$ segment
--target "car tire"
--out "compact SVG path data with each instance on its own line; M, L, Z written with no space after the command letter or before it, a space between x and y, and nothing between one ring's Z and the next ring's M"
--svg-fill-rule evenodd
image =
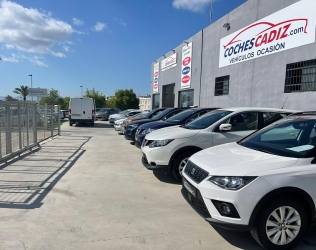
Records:
M279 250L284 250L291 249L299 243L303 237L308 226L308 218L306 209L301 204L301 203L292 197L285 197L271 201L264 207L260 211L257 216L254 227L251 231L252 236L264 249Z
M191 150L187 150L187 151L182 152L177 156L173 162L172 169L172 171L174 178L180 182L181 182L182 178L182 174L181 174L184 167L188 161L188 160L196 151Z

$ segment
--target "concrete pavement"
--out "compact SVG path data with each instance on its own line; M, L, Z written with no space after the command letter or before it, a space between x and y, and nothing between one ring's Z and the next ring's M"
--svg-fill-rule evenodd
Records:
M71 127L66 123L62 125L62 136L46 142L33 152L0 167L0 249L57 249L198 249L243 249L252 250L261 249L248 233L226 231L209 225L186 203L180 192L181 186L164 174L148 171L141 164L141 151L117 134L107 122L97 121L94 127L83 126ZM296 250L316 250L316 230L311 230Z

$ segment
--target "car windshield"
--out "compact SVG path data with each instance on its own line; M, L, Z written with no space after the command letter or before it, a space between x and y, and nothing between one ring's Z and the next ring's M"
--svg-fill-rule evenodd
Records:
M231 111L221 110L218 110L210 112L209 113L189 123L182 128L191 129L204 129L210 126L224 117L233 112Z
M172 110L173 109L167 109L163 111L153 117L152 119L156 120L160 120Z
M314 157L313 151L315 155L316 139L316 118L312 119L309 119L305 117L291 116L272 124L261 130L238 142L239 145L259 151L282 156L286 157L303 158Z
M184 111L176 115L175 115L170 118L165 121L171 123L176 123L184 121L187 119L192 115L198 111L195 110L188 110Z
M103 112L101 113L109 111L109 109L101 109L97 112Z
M142 113L138 113L134 115L129 118L137 118L142 116Z
M150 118L154 116L152 115L157 115L158 114L157 109L154 109L144 114L145 116L143 117L147 117Z

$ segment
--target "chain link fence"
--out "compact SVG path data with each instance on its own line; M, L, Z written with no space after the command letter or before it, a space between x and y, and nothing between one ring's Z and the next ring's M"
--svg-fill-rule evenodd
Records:
M38 143L49 138L60 134L60 115L59 106L39 105L29 102L6 102L0 101L0 163L9 159L33 147L38 145Z

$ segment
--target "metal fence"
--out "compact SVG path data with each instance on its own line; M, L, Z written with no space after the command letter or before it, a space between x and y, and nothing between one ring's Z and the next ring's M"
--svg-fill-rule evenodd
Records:
M5 102L1 101L0 104L0 163L35 146L40 142L56 135L60 134L60 123L59 106L55 106L55 107L47 105L39 105L29 102Z

